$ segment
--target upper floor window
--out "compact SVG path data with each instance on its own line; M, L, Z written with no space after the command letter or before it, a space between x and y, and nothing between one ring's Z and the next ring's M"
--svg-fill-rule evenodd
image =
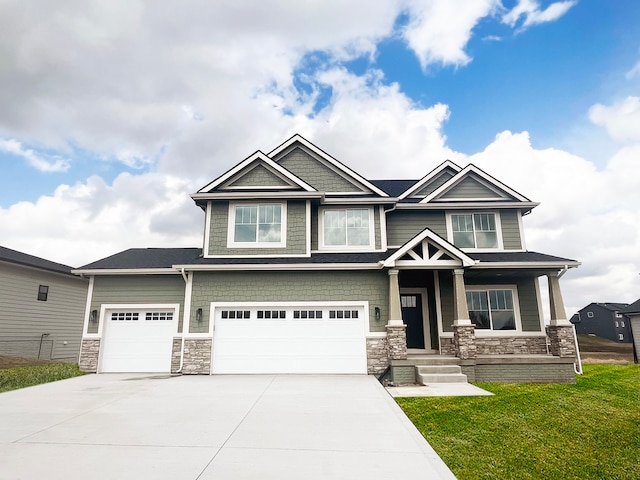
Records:
M373 245L372 213L370 208L350 208L348 209L327 209L322 212L322 246L329 248L344 247L354 248L369 247Z
M48 297L48 295L49 287L44 285L39 285L37 299L39 301L47 301Z
M463 214L450 214L451 236L454 245L460 248L475 248L479 249L490 248L499 248L498 221L495 213L463 213Z
M285 229L285 206L281 204L237 204L231 205L229 217L229 246L250 248L255 247L284 247L286 234Z
M469 317L476 329L503 330L516 330L516 310L514 306L514 291L510 289L479 289L477 290L467 291L466 295Z
M594 317L594 313L590 311L587 312L587 316L588 318L592 318Z

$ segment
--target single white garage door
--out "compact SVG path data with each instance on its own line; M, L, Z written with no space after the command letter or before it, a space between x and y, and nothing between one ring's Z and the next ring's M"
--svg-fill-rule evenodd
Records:
M212 304L212 313L214 320L214 336L212 358L212 373L236 374L307 373L332 374L366 374L366 303L329 305L325 304L269 304L233 306Z
M116 309L106 310L103 320L105 322L103 338L101 342L101 372L158 372L169 373L171 366L172 340L177 330L177 313L175 308L153 309L138 308L130 309Z

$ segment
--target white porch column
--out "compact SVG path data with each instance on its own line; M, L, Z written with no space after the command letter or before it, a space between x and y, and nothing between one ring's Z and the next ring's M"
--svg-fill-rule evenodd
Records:
M562 296L559 283L559 276L558 272L547 273L549 294L550 310L550 325L555 326L573 326L567 318Z
M403 325L401 306L400 302L399 281L398 277L399 271L396 269L391 269L388 271L389 279L389 314L388 325Z
M469 318L464 279L464 269L453 269L453 283L454 305L454 326L461 325L471 325L471 322Z

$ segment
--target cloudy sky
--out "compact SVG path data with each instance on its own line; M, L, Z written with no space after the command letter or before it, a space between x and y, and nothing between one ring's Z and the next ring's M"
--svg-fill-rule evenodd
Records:
M0 7L0 244L76 267L130 247L200 246L204 216L187 196L258 149L267 152L297 132L368 178L419 178L447 158L463 165L472 162L540 204L525 220L528 249L580 260L583 266L564 275L562 283L568 314L592 301L632 302L640 295L640 2L600 0L434 0L214 1L58 0L54 2L1 0Z

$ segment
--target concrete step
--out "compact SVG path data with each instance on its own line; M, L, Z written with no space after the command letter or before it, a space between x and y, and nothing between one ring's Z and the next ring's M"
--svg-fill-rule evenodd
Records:
M420 374L452 374L461 373L461 368L457 365L416 365L417 373Z
M467 376L461 373L434 374L421 374L417 374L418 383L425 385L437 383L467 383Z
M402 361L408 364L417 365L459 365L460 361L458 357L450 357L435 355L408 355L406 360Z

